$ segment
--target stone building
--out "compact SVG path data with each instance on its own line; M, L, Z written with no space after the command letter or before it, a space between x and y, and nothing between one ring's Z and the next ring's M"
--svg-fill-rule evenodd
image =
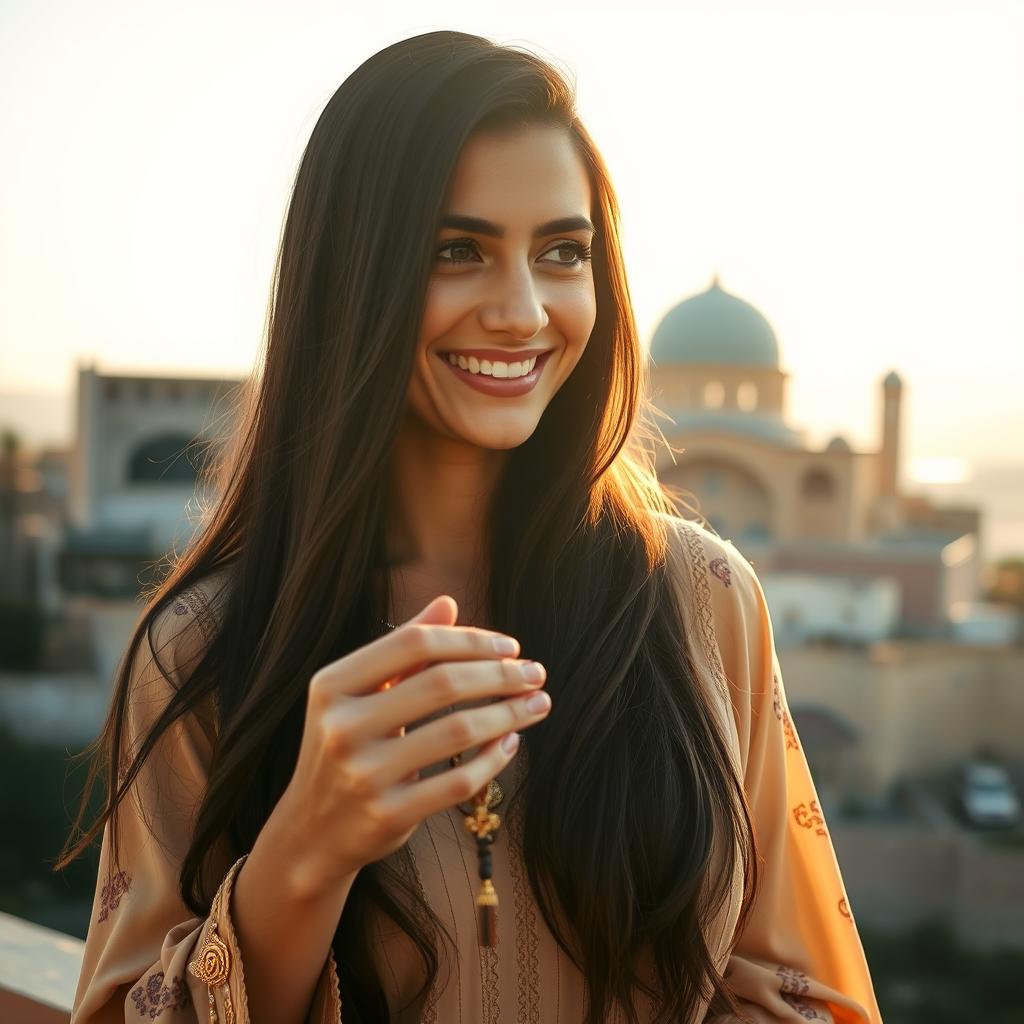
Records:
M140 566L188 544L204 502L212 497L203 487L202 470L234 425L240 381L236 379L103 374L93 366L78 367L75 438L70 462L69 525L61 555L60 578L67 592L85 592L112 596L138 593Z

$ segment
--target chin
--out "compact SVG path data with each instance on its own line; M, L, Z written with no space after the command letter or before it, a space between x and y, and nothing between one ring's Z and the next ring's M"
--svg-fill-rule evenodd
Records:
M467 439L471 443L481 448L494 451L503 451L512 450L522 445L529 438L525 436L517 439L500 441L496 440L485 440Z
M498 451L512 450L524 444L536 430L536 424L528 430L516 431L498 434L463 435L463 440L480 448Z

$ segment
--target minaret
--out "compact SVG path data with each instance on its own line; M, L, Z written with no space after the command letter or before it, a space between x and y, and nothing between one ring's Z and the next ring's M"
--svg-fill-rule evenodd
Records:
M883 409L882 436L880 454L879 496L886 498L896 498L899 494L900 458L900 428L903 382L894 370L886 376L882 384Z
M873 526L877 531L886 532L897 529L902 525L902 515L900 487L900 428L903 382L893 370L882 381L882 435L878 458L878 489L874 505Z

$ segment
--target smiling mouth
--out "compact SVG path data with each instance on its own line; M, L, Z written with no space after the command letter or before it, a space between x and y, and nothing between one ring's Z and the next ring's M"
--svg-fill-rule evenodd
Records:
M476 375L481 375L498 379L514 379L526 376L535 369L538 360L550 354L551 350L543 351L535 351L527 357L501 359L484 355L479 352L439 352L440 356L451 364Z
M451 353L443 352L436 353L441 362L459 379L476 390L485 394L501 397L516 397L532 390L538 381L553 350L549 350L537 356L533 367L528 373L515 377L496 377L489 373L481 372L479 364L483 363L485 368L491 368L494 364L487 365L490 361L473 360L478 363L478 372L474 373L471 369L461 367L450 360Z

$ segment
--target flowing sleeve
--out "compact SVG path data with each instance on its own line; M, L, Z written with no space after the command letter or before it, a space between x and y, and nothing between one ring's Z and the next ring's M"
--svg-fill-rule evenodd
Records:
M761 882L745 927L735 935L726 968L726 977L755 1024L828 1020L837 1024L882 1024L869 970L834 850L802 746L790 714L764 592L751 564L733 545L702 529L705 552L704 569L711 594L714 626L735 718L744 788L755 833ZM733 1024L733 1015L717 1015L708 1024Z
M179 873L206 785L216 736L213 698L177 719L163 734L132 783L116 815L118 839L115 861L109 820L103 831L96 888L70 1024L108 1024L159 1020L164 1024L249 1024L242 958L231 919L231 896L235 878L246 858L220 844L213 859L210 889L216 889L207 916L196 916L185 904L179 891ZM154 618L151 643L144 633L132 665L119 777L171 697L185 667L210 637L211 607L198 585L180 596ZM315 990L306 1024L340 1024L341 1016L334 953L329 953Z

